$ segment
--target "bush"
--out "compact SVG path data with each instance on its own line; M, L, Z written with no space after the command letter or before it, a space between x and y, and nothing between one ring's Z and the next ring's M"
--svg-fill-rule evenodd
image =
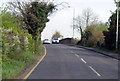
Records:
M80 45L92 47L103 47L104 45L104 39L105 41L103 31L107 31L108 30L108 26L107 28L103 23L93 23L88 26L86 28L83 34L82 41L81 40Z
M39 48L35 49L35 47L34 43L35 43L33 38L32 37L29 33L27 33L29 32L24 30L24 31L20 29L18 22L16 22L16 18L10 13L8 12L6 12L2 13L0 15L2 14L3 16L2 23L3 21L2 27L0 26L1 33L0 31L1 34L2 32L2 37L0 44L1 44L0 47L2 44L2 71L3 79L12 79L14 78L22 72L25 68L26 67L37 60L37 56L41 54L42 54L42 44L41 46L39 42L37 42L38 46L38 47ZM37 49L36 53L35 55L35 51ZM21 22L20 20L19 22Z
M72 38L72 44L76 44L75 45L77 44L79 40L75 38L76 39Z

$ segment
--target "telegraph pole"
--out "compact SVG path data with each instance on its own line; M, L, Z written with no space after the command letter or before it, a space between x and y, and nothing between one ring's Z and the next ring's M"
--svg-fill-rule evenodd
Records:
M74 32L75 20L75 8L73 8L73 39L74 37Z
M117 3L117 21L116 34L116 50L118 50L118 33L119 21L119 2L120 0L118 0Z

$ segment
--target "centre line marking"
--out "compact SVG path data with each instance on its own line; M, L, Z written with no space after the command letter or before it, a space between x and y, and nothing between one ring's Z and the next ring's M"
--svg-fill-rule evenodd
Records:
M79 55L75 54L75 57L76 55L79 59Z
M81 57L82 63L83 61L86 65L87 62L82 58Z
M89 67L90 69L99 76L102 76L90 66Z
M71 51L69 52L73 53L75 52Z

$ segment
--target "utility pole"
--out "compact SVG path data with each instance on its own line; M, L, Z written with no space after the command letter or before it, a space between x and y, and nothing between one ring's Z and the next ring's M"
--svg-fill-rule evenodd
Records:
M74 37L74 31L75 27L74 29L75 25L75 8L73 8L73 39Z
M118 32L119 20L119 2L120 0L118 0L117 3L117 21L116 34L116 50L118 50Z
M74 35L75 23L75 8L73 8L73 33L73 37L74 39ZM71 6L68 6L68 8L72 8Z

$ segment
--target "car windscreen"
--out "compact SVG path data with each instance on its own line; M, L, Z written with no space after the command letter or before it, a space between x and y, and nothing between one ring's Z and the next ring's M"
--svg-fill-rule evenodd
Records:
M58 40L58 38L54 38L53 40Z
M45 41L48 41L48 39L45 39Z

